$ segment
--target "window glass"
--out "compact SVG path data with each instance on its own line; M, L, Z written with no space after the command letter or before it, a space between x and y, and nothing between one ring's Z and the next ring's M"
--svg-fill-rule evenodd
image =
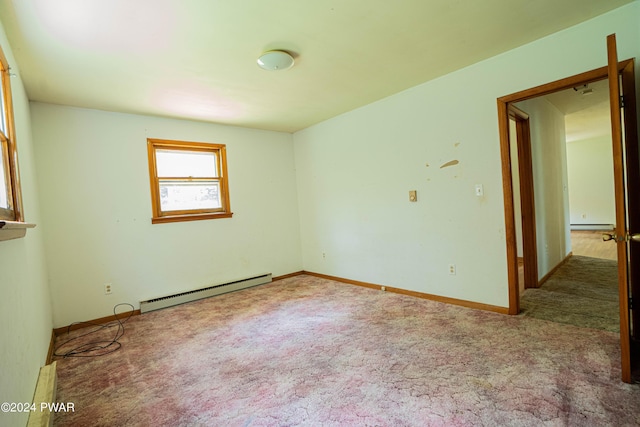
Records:
M221 204L219 194L219 184L216 182L184 182L166 181L160 180L160 202L162 211L204 210L221 208Z
M157 173L159 177L214 177L218 176L216 164L216 156L214 152L193 151L171 150L164 150L158 149L156 152Z
M0 106L2 113L0 119L0 131L3 135L7 135L6 119L5 98L4 88L2 84L0 84Z
M7 181L7 171L5 163L6 160L5 157L4 143L0 143L2 150L0 150L0 208L7 209L9 208L8 199L8 190Z

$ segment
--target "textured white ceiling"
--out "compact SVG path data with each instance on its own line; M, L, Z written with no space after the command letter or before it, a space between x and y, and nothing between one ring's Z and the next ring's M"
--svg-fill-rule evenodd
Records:
M263 129L293 132L565 28L626 4L633 0L396 0L143 0L0 0L0 17L8 35L30 100L114 111L193 119ZM296 66L278 73L261 70L254 61L264 50L285 49L296 55Z
M608 80L601 80L601 81L590 83L587 88L591 91L587 96L582 94L584 88L569 89L546 96L546 99L557 107L561 112L565 114L565 125L567 142L583 140L611 134Z

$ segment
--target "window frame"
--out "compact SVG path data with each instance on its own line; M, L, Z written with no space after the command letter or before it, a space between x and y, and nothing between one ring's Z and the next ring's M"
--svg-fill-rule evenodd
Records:
M0 191L6 191L7 194L8 208L0 208L0 220L20 222L24 221L21 189L18 164L13 107L13 101L11 91L11 80L10 68L1 46L0 48L0 84L2 85L3 109L0 113L4 115L5 126L4 133L0 128L0 159L4 164L6 188L0 189Z
M148 138L147 143L152 209L152 224L161 223L200 220L226 218L232 217L229 198L227 164L226 159L226 146L222 144L168 140ZM198 209L162 212L160 198L160 181L164 178L169 178L178 182L193 182L198 178L186 177L157 177L156 150L191 151L211 152L216 154L218 176L214 178L219 182L221 208L213 209Z

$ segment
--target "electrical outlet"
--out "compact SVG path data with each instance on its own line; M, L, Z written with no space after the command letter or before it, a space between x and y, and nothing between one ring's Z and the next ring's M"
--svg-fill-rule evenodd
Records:
M456 265L454 264L449 264L449 274L452 275L456 275Z
M322 254L322 258L325 259L326 259L326 254L324 251Z
M105 295L109 295L112 294L112 284L110 283L106 283L104 286L104 291Z

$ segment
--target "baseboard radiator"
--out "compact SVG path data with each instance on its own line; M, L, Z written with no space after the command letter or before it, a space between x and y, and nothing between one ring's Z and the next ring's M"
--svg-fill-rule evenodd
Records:
M55 361L50 364L42 367L41 366L32 403L32 409L29 413L27 427L48 427L53 426L54 415L54 411L62 409L74 409L73 402L68 408L69 403L56 404L57 378L57 374L56 370L57 362ZM61 409L60 405L64 406Z
M599 231L612 230L615 228L613 224L571 224L570 227L571 230L575 230L577 231L581 230L588 231Z
M262 275L211 286L204 288L152 299L140 302L140 312L143 313L193 301L243 289L271 282L272 280L272 274L268 273Z

